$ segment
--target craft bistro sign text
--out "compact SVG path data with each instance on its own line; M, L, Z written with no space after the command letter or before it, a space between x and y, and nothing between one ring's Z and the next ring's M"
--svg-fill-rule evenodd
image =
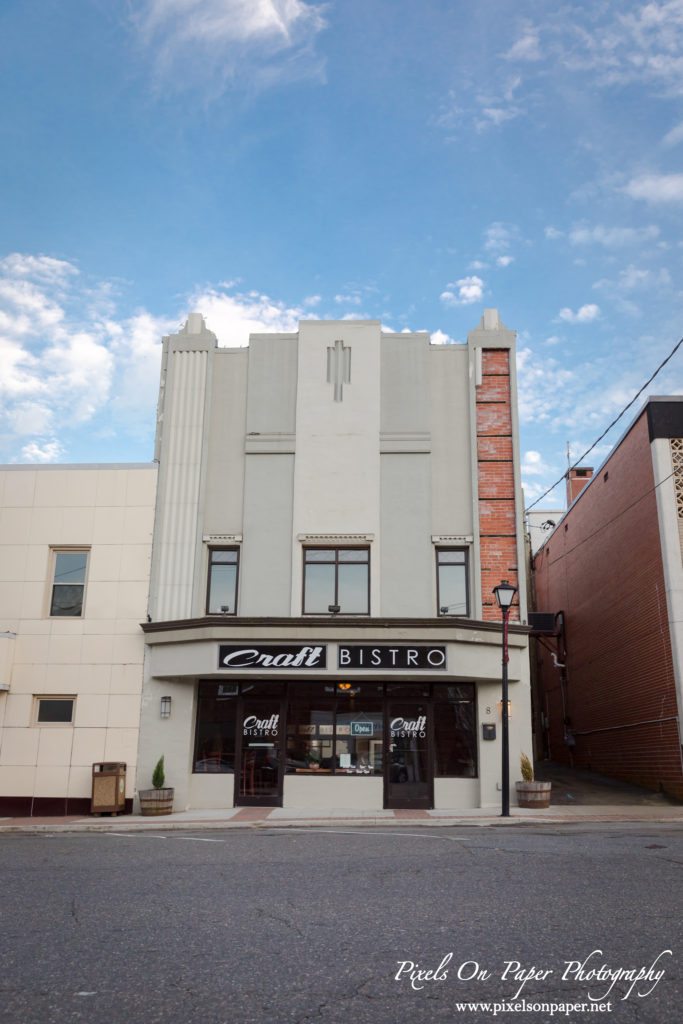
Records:
M219 644L218 669L325 669L327 665L327 645L243 644ZM446 647L429 645L382 645L338 644L338 668L345 669L380 670L392 669L405 670L446 670Z

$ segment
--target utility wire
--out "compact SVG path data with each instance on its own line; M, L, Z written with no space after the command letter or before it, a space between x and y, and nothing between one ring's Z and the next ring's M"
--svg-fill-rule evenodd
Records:
M677 343L669 354L660 364L648 380L642 386L630 401L590 447L584 452L574 464L569 467L567 473L562 476L531 504L525 510L525 514L533 508L567 477L571 470L577 468L586 457L600 442L623 416L674 355L683 343L683 336Z
M580 547L588 542L617 520L630 511L643 500L657 491L657 489L677 475L675 469L657 483L634 499L630 503L572 546L555 557L550 557L547 564L552 566L566 558ZM547 544L552 541L554 530L535 554L534 559L545 549Z

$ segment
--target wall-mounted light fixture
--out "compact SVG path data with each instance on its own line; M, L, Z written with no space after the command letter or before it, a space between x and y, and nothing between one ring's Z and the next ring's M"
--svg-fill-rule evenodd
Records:
M172 700L171 696L162 696L160 703L160 717L164 719L170 718L171 714L171 706Z
M498 703L499 711L502 718L503 707L503 703L501 699ZM512 716L511 715L511 702L509 699L507 703L508 713L508 717Z

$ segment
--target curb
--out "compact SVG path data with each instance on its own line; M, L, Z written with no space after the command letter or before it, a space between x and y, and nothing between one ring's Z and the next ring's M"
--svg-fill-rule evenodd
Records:
M482 817L447 817L435 819L339 818L259 820L234 822L229 820L171 820L164 822L157 818L153 822L127 821L126 816L105 820L61 823L19 824L0 824L0 834L34 834L117 833L173 831L236 831L309 830L354 828L423 829L446 828L514 828L528 826L606 824L683 825L683 814L649 816L632 811L625 813L561 815L543 815L535 813L527 816L511 816L505 819L500 816Z

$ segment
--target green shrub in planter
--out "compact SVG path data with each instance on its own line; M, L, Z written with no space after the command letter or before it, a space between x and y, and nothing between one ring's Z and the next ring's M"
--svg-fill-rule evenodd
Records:
M152 784L155 789L160 789L164 788L165 782L164 759L164 754L159 759L154 769L152 776Z
M139 791L140 811L142 815L159 815L172 813L174 794L174 789L165 786L164 756L162 755L159 759L152 774L152 781L153 789Z

